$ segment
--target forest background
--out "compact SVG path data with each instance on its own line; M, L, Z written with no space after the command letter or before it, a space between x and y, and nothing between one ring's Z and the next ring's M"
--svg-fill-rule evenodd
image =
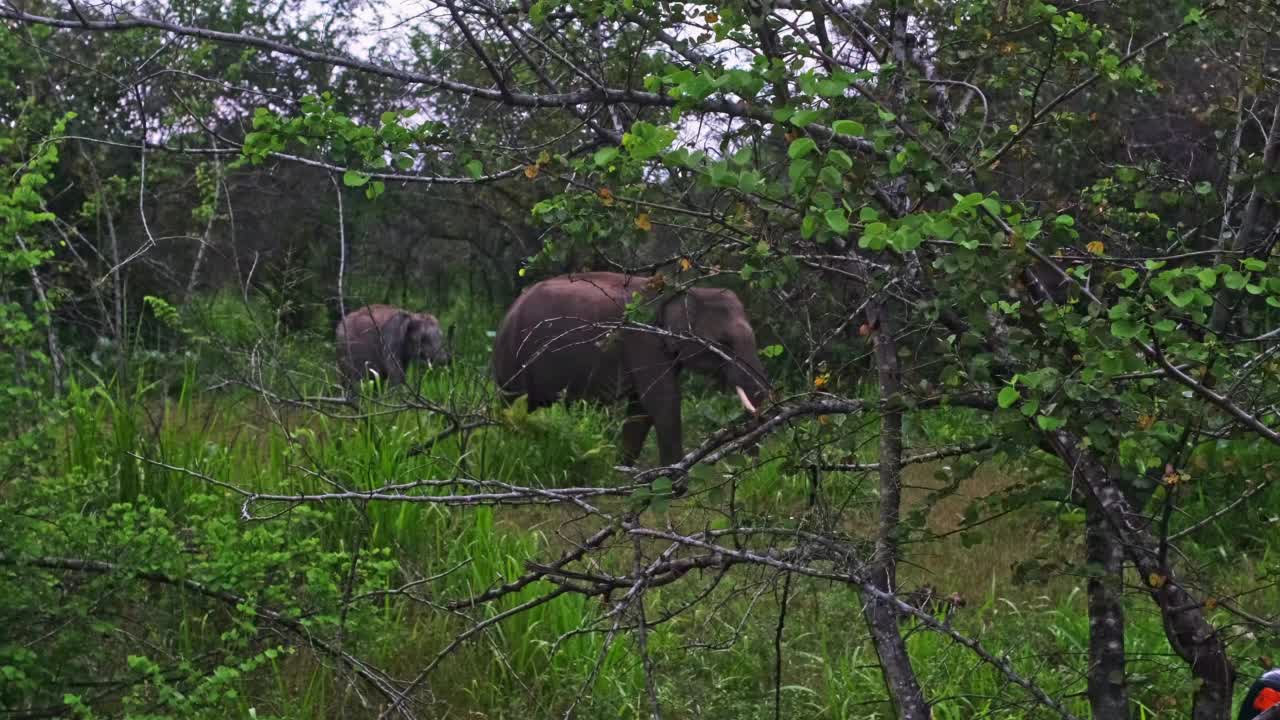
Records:
M719 4L649 0L434 0L388 9L346 0L97 3L0 0L0 414L0 712L6 717L188 717L1227 718L1257 673L1275 664L1280 600L1280 406L1280 10L1272 1L736 0ZM662 276L664 287L728 286L745 299L776 394L756 418L704 381L686 377L684 460L659 469L651 447L636 468L616 466L621 409L582 404L530 413L497 400L487 363L502 311L532 281L585 268ZM348 403L333 369L332 331L341 313L371 301L432 312L453 329L454 363ZM624 320L634 330L650 320L638 302Z

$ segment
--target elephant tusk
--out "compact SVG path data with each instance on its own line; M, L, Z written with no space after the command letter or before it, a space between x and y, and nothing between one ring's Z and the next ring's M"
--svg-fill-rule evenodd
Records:
M739 399L747 411L754 415L758 413L757 409L750 401L744 389L740 386L734 386Z

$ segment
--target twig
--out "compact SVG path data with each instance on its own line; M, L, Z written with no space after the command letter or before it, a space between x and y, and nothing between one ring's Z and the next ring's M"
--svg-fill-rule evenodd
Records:
M774 720L781 720L781 697L783 658L782 643L788 605L792 576L791 572L785 572L779 612L775 630L774 647L775 655L774 678Z

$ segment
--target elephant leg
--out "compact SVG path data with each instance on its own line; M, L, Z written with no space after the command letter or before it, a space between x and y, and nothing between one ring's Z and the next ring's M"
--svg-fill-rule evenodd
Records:
M632 466L638 457L651 428L653 421L641 404L633 399L628 404L628 415L623 425L622 432L622 455L621 460L624 465Z
M669 372L647 385L640 385L644 390L639 401L651 419L656 431L661 465L673 465L683 457L682 440L681 395L678 379Z
M386 374L383 380L387 386L399 385L404 383L405 379L405 370L397 358L387 358L383 364Z

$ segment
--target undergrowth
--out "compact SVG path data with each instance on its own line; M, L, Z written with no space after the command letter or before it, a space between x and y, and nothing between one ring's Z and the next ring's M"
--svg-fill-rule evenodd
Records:
M454 365L413 376L411 388L367 391L360 408L335 402L328 336L322 327L284 338L270 332L270 314L230 296L215 296L170 323L169 364L138 365L125 383L84 365L59 404L21 435L25 452L4 454L3 556L41 562L4 566L0 576L0 625L24 629L0 644L0 708L36 705L89 718L103 706L137 717L278 717L377 716L382 700L359 683L343 652L406 679L430 666L431 717L557 717L576 702L581 718L640 717L647 715L643 673L632 635L610 633L608 599L567 593L502 621L452 647L457 634L555 589L541 582L462 615L438 608L521 576L528 560L552 558L598 528L572 509L451 507L423 502L296 502L293 497L463 476L547 487L623 482L615 469L619 410L582 403L524 415L494 401L486 360L498 312L455 303L437 314L456 328ZM710 575L648 591L646 612L660 621L648 636L664 708L671 717L772 718L776 679L785 717L862 718L890 716L876 659L861 624L860 597L845 587L756 569L730 573L696 605L689 602L713 583ZM995 648L1017 648L1008 660L1083 717L1087 629L1078 549L1037 533L1037 517L1073 512L1059 504L1032 501L966 534L972 500L1018 486L1036 475L1019 459L987 458L980 468L947 461L909 468L908 506L923 512L902 576L966 595L953 626ZM667 511L682 522L726 527L725 506L776 524L813 522L815 481L828 510L838 507L851 535L869 527L875 482L835 473L819 478L786 460L794 446L807 442L844 461L874 461L874 418L848 416L786 428L753 455L698 470L687 501ZM1007 701L1003 677L945 636L914 628L907 644L939 718L1026 718L1039 712ZM1146 717L1178 717L1185 675L1145 597L1132 595L1127 639L1133 695ZM688 437L735 419L734 400L693 384L684 410ZM976 432L962 410L940 410L908 433L921 447L965 441ZM498 423L420 446L450 428L438 414L399 406L397 397L462 410L485 405ZM1241 553L1224 572L1263 573L1276 552L1274 539L1240 538L1218 528L1216 541ZM288 396L320 398L310 408L265 402L256 390L226 379L240 374ZM1244 635L1232 645L1246 674L1269 652ZM1057 569L1046 580L1020 583L1016 567L1032 560ZM789 585L781 678L774 676L783 585ZM75 557L102 563L92 572L68 577L57 562ZM338 638L322 650L309 645L318 636Z

